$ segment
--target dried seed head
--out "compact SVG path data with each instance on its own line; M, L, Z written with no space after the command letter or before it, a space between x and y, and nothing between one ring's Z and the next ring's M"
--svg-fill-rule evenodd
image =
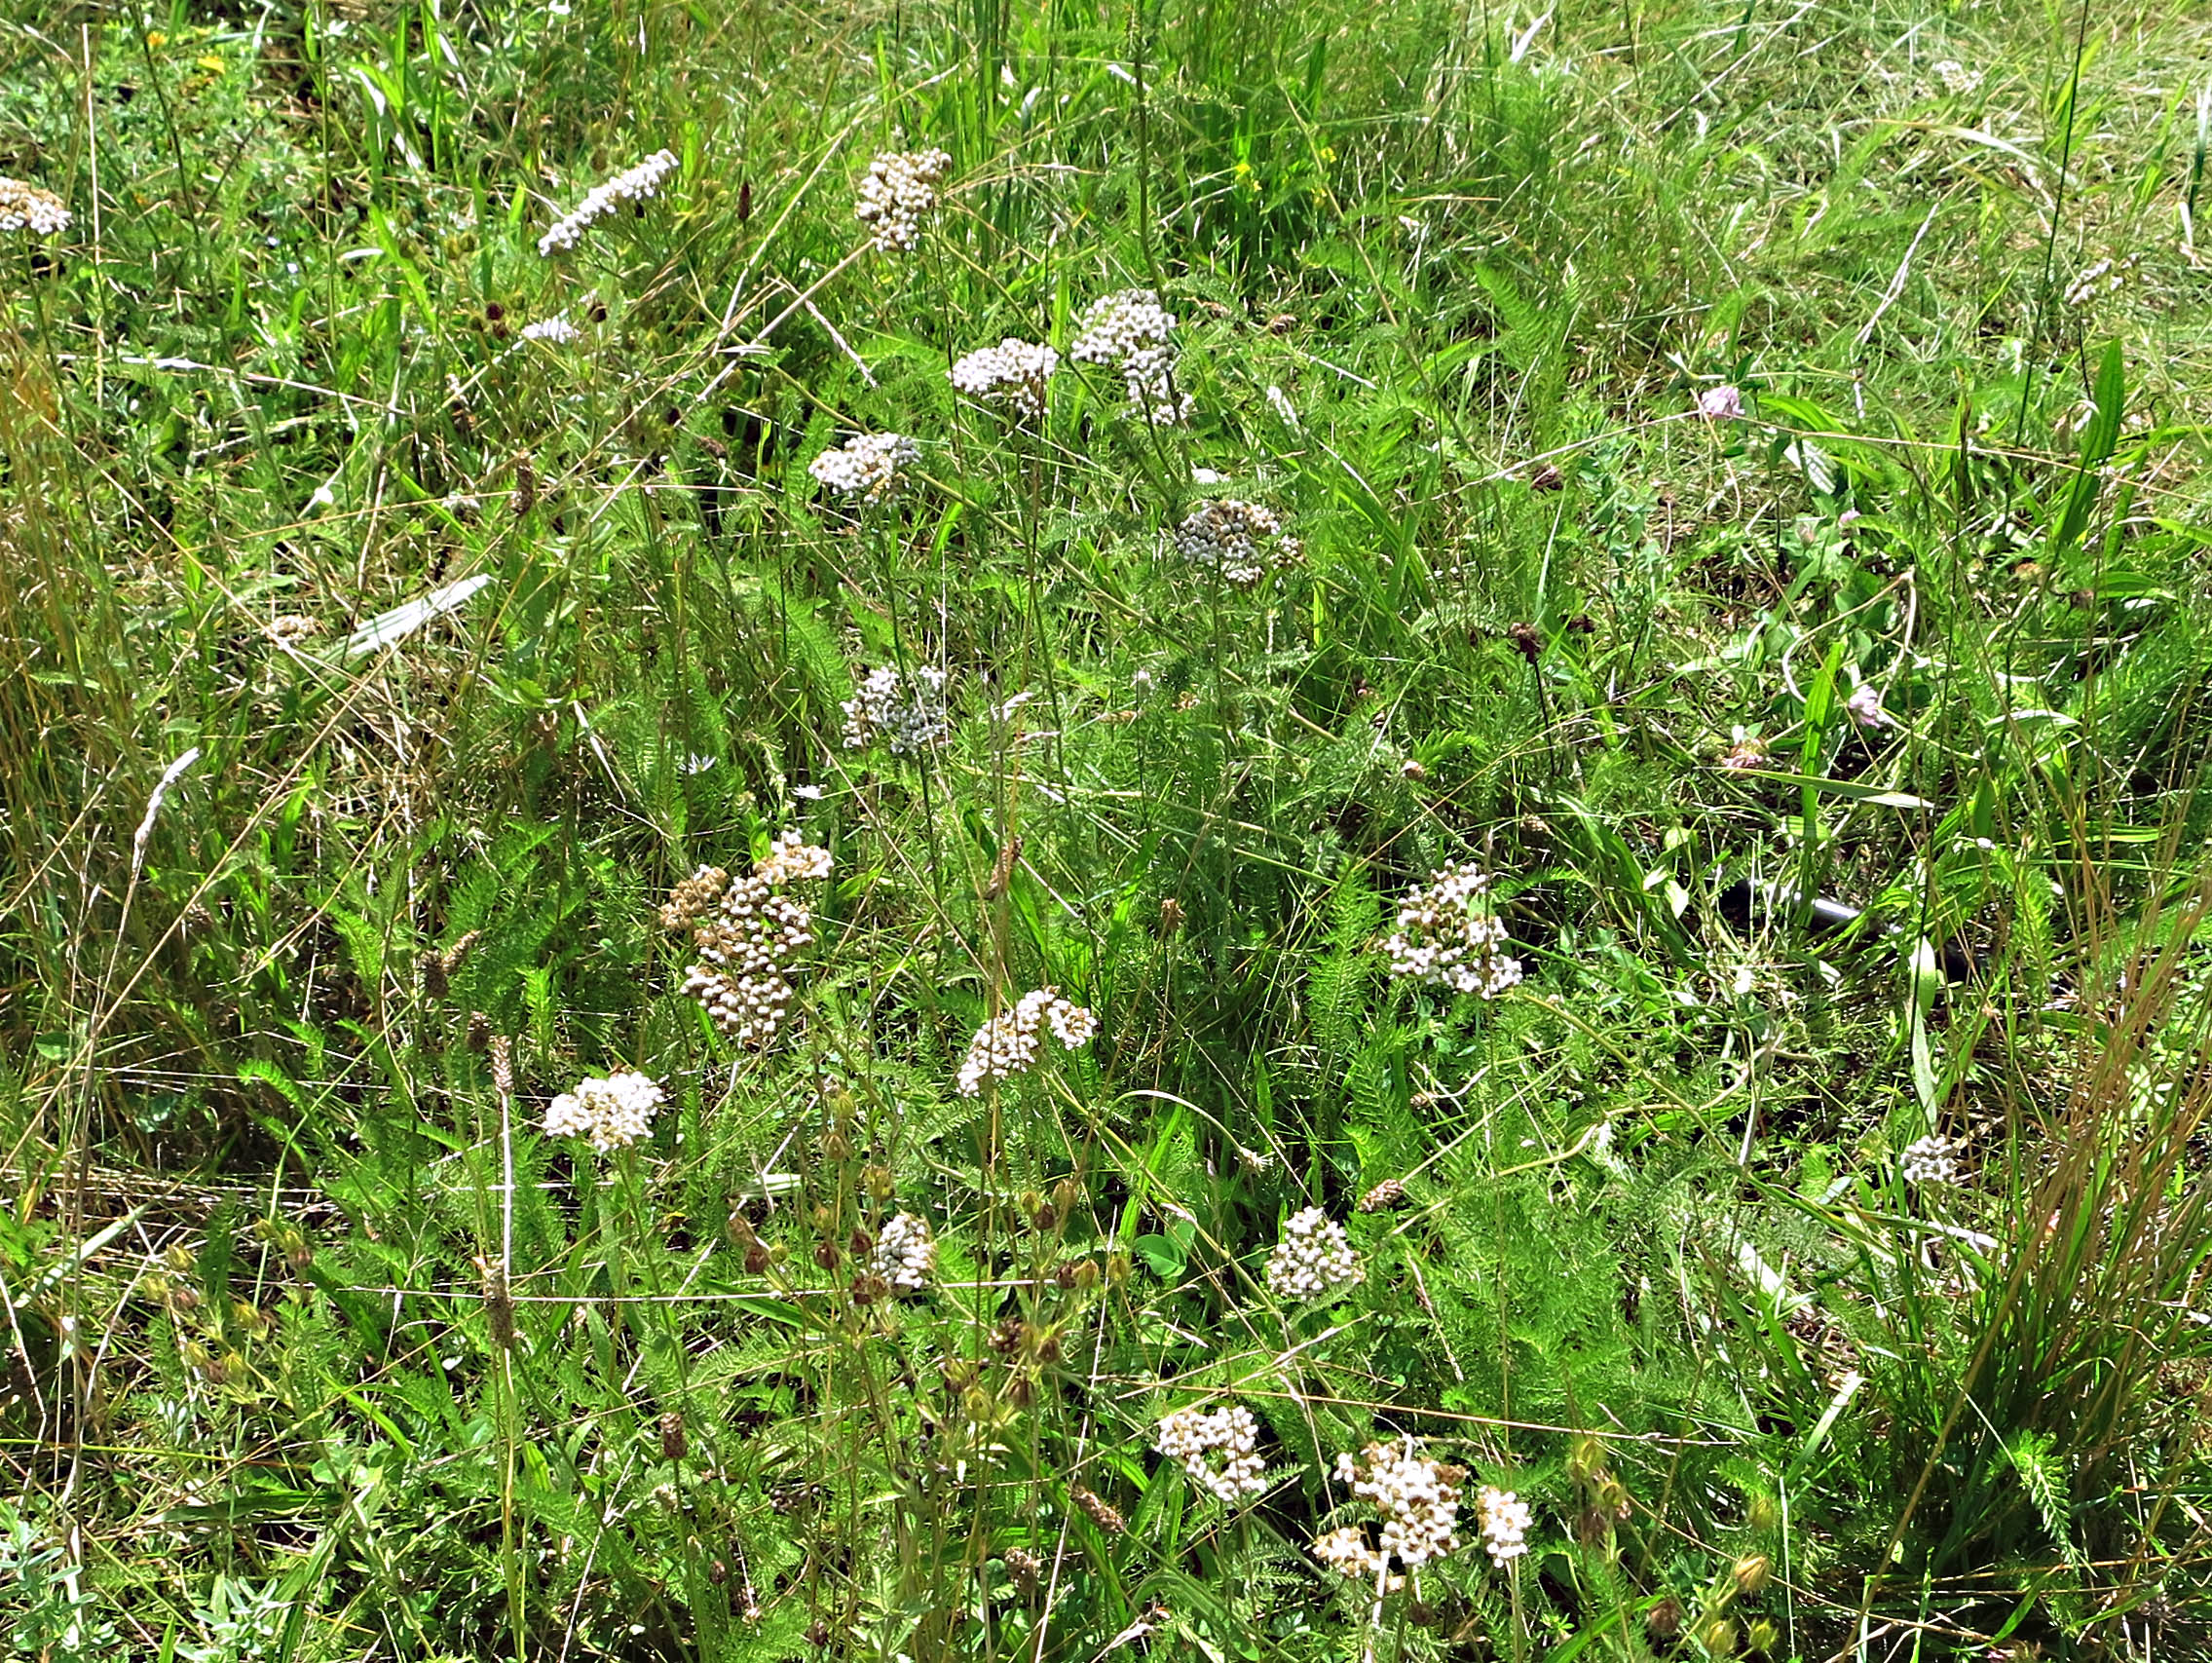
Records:
M1087 1488L1076 1484L1069 1489L1069 1498L1095 1525L1110 1536L1126 1533L1127 1522L1122 1513Z
M659 1423L659 1438L663 1457L671 1461L682 1461L688 1453L688 1442L683 1418L680 1413L672 1411L662 1415Z

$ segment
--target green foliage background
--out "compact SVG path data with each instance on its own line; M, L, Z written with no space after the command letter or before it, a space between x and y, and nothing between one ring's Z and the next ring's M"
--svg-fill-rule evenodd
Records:
M163 11L0 3L0 170L68 204L66 234L0 233L0 1150L5 1152L0 1606L24 1656L917 1658L1673 1656L2080 1655L2200 1644L2204 1024L2204 265L2193 240L2208 142L2203 22L2181 8L1882 3L1844 11L1644 0L1591 14L1253 0L798 7L177 3ZM689 951L654 915L694 867L741 869L789 827L835 852L785 1038L757 1054L728 1044L681 991ZM1188 429L1133 423L1112 371L1066 363L1031 427L954 397L948 365L1007 335L1067 345L1083 306L1135 285L1176 313ZM1335 1457L1405 1436L1466 1473L1461 1549L1384 1597L1318 1567L1307 1543L1359 1519ZM1491 1002L1392 981L1378 947L1413 888L1460 860L1482 865L1527 979ZM1098 1040L979 1099L953 1089L977 1026L1041 985L1098 1012ZM1235 1399L1259 1416L1268 1492L1230 1511L1152 1450L1162 1413ZM882 663L950 672L951 738L921 759L845 745L842 703ZM879 148L948 149L947 196L911 257L867 248L850 193ZM1243 589L1178 558L1172 529L1220 494L1269 505L1300 554ZM540 1129L553 1094L621 1065L668 1090L650 1141L607 1156ZM1285 1219L1310 1205L1348 1225L1366 1278L1329 1302L1285 1304L1263 1274ZM536 243L593 185L665 145L681 162L666 191L552 259ZM825 496L806 465L872 430L919 440L909 487L875 507ZM900 1209L935 1226L938 1285L872 1299L852 1270ZM1528 1554L1493 1566L1474 1537L1480 1485L1531 1502ZM1931 1135L1959 1151L1955 1185L1907 1185L1897 1156Z

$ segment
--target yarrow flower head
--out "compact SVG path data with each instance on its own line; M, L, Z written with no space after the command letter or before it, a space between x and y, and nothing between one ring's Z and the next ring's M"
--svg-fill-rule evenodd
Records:
M555 1096L548 1108L544 1129L551 1136L586 1135L600 1153L635 1144L647 1136L654 1115L665 1097L660 1085L642 1074L623 1072L605 1078L585 1077L571 1091Z
M0 233L26 231L39 236L55 235L66 231L73 217L58 197L41 187L10 178L0 177Z
M1530 1507L1512 1492L1503 1491L1493 1486L1484 1486L1479 1493L1477 1504L1477 1518L1485 1550L1495 1566L1501 1567L1527 1551L1525 1536L1532 1518Z
M1409 1571L1458 1549L1455 1518L1464 1471L1419 1455L1410 1436L1398 1445L1370 1443L1357 1459L1349 1454L1338 1455L1335 1478L1371 1506L1381 1527L1372 1546L1360 1527L1341 1528L1316 1540L1308 1549L1316 1558L1348 1575L1376 1579L1387 1593L1403 1585L1403 1578L1388 1571L1393 1555Z
M537 245L542 258L574 248L592 225L627 205L639 204L658 194L667 176L676 170L680 163L674 153L664 149L590 190L581 204L546 231Z
M521 338L528 340L545 341L555 344L570 344L579 339L581 333L563 314L529 322L520 331Z
M853 698L841 703L845 724L844 741L846 749L863 749L881 740L894 756L919 755L943 743L951 736L945 697L946 672L933 666L919 666L905 674L888 665L870 671Z
M1928 1135L1909 1144L1902 1153L1899 1161L1899 1175L1909 1187L1929 1186L1949 1187L1959 1182L1958 1144L1940 1135Z
M2100 259L2081 271L2068 286L2063 295L2064 303L2071 308L2081 308L2101 294L2116 293L2124 287L2140 256L2130 256L2119 263L2110 258Z
M838 448L824 450L808 464L808 473L820 483L847 498L858 498L871 505L883 501L901 481L903 470L919 460L919 449L916 439L894 433L857 435Z
M981 349L960 359L949 373L955 389L975 398L1004 406L1017 420L1040 420L1046 411L1046 384L1058 367L1059 356L1052 348L1007 336L995 347Z
M1256 585L1271 568L1294 564L1302 551L1296 539L1284 535L1280 518L1261 505L1236 499L1211 499L1185 517L1175 533L1175 546L1183 558L1202 569L1218 573L1227 583L1243 588ZM1262 554L1260 544L1273 543L1273 548Z
M1506 939L1505 926L1485 903L1490 879L1469 862L1440 870L1429 886L1415 889L1399 910L1396 929L1382 944L1393 974L1453 991L1475 993L1487 1000L1499 997L1522 978L1520 962L1501 952Z
M811 910L788 889L828 877L834 864L828 850L805 843L796 829L781 835L747 876L731 880L718 868L702 868L673 891L660 916L666 928L691 927L699 960L687 971L685 987L728 1037L748 1047L763 1048L776 1037L794 993L792 979L798 955L814 941Z
M1250 1410L1236 1404L1207 1412L1185 1407L1161 1417L1154 1444L1161 1455L1181 1465L1191 1482L1233 1507L1264 1492L1263 1460L1256 1451L1257 1424Z
M1177 355L1170 338L1177 319L1163 310L1155 290L1133 287L1110 294L1089 306L1077 320L1077 334L1069 351L1073 360L1112 365L1122 372L1130 407L1153 426L1178 426L1187 421L1193 404L1190 396L1178 390L1175 377Z
M1079 1049L1097 1033L1098 1023L1095 1013L1060 998L1052 987L1027 992L1017 1003L982 1026L972 1039L959 1070L956 1087L962 1096L977 1096L987 1081L998 1081L1027 1073L1033 1064L1047 1028L1065 1049Z
M873 230L876 248L884 253L907 253L919 245L922 219L937 208L940 188L953 161L947 152L935 148L919 152L879 152L857 189L854 216Z
M935 1274L937 1244L927 1222L915 1214L900 1212L884 1224L878 1235L870 1267L898 1292L919 1292L928 1287Z
M1280 1299L1306 1300L1324 1298L1362 1282L1365 1271L1343 1227L1331 1220L1321 1209L1308 1207L1287 1221L1279 1244L1272 1250L1266 1266L1266 1280L1270 1292Z
M1984 78L1983 72L1968 70L1959 60L1945 59L1931 65L1931 73L1946 92L1955 96L1968 96L1979 90Z

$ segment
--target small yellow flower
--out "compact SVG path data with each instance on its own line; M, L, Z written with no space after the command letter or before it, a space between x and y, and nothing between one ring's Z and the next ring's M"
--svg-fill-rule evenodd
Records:
M148 49L155 51L159 51L166 47L169 41L169 37L164 31L149 31L145 38L145 43Z
M1333 164L1336 160L1336 154L1331 146L1323 146L1319 152L1319 158L1325 164Z
M195 63L198 68L215 74L221 74L227 66L224 59L217 55L207 54L195 58Z

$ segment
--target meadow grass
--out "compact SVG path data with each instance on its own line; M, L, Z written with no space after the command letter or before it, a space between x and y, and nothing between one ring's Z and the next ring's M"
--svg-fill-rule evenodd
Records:
M2212 132L2207 21L2173 4L1633 0L1589 9L1257 0L862 6L225 0L143 10L0 2L0 952L1 1606L18 1654L56 1659L1197 1659L2196 1657L2206 1647L2211 1085L2205 445L2212 323L2196 224Z

